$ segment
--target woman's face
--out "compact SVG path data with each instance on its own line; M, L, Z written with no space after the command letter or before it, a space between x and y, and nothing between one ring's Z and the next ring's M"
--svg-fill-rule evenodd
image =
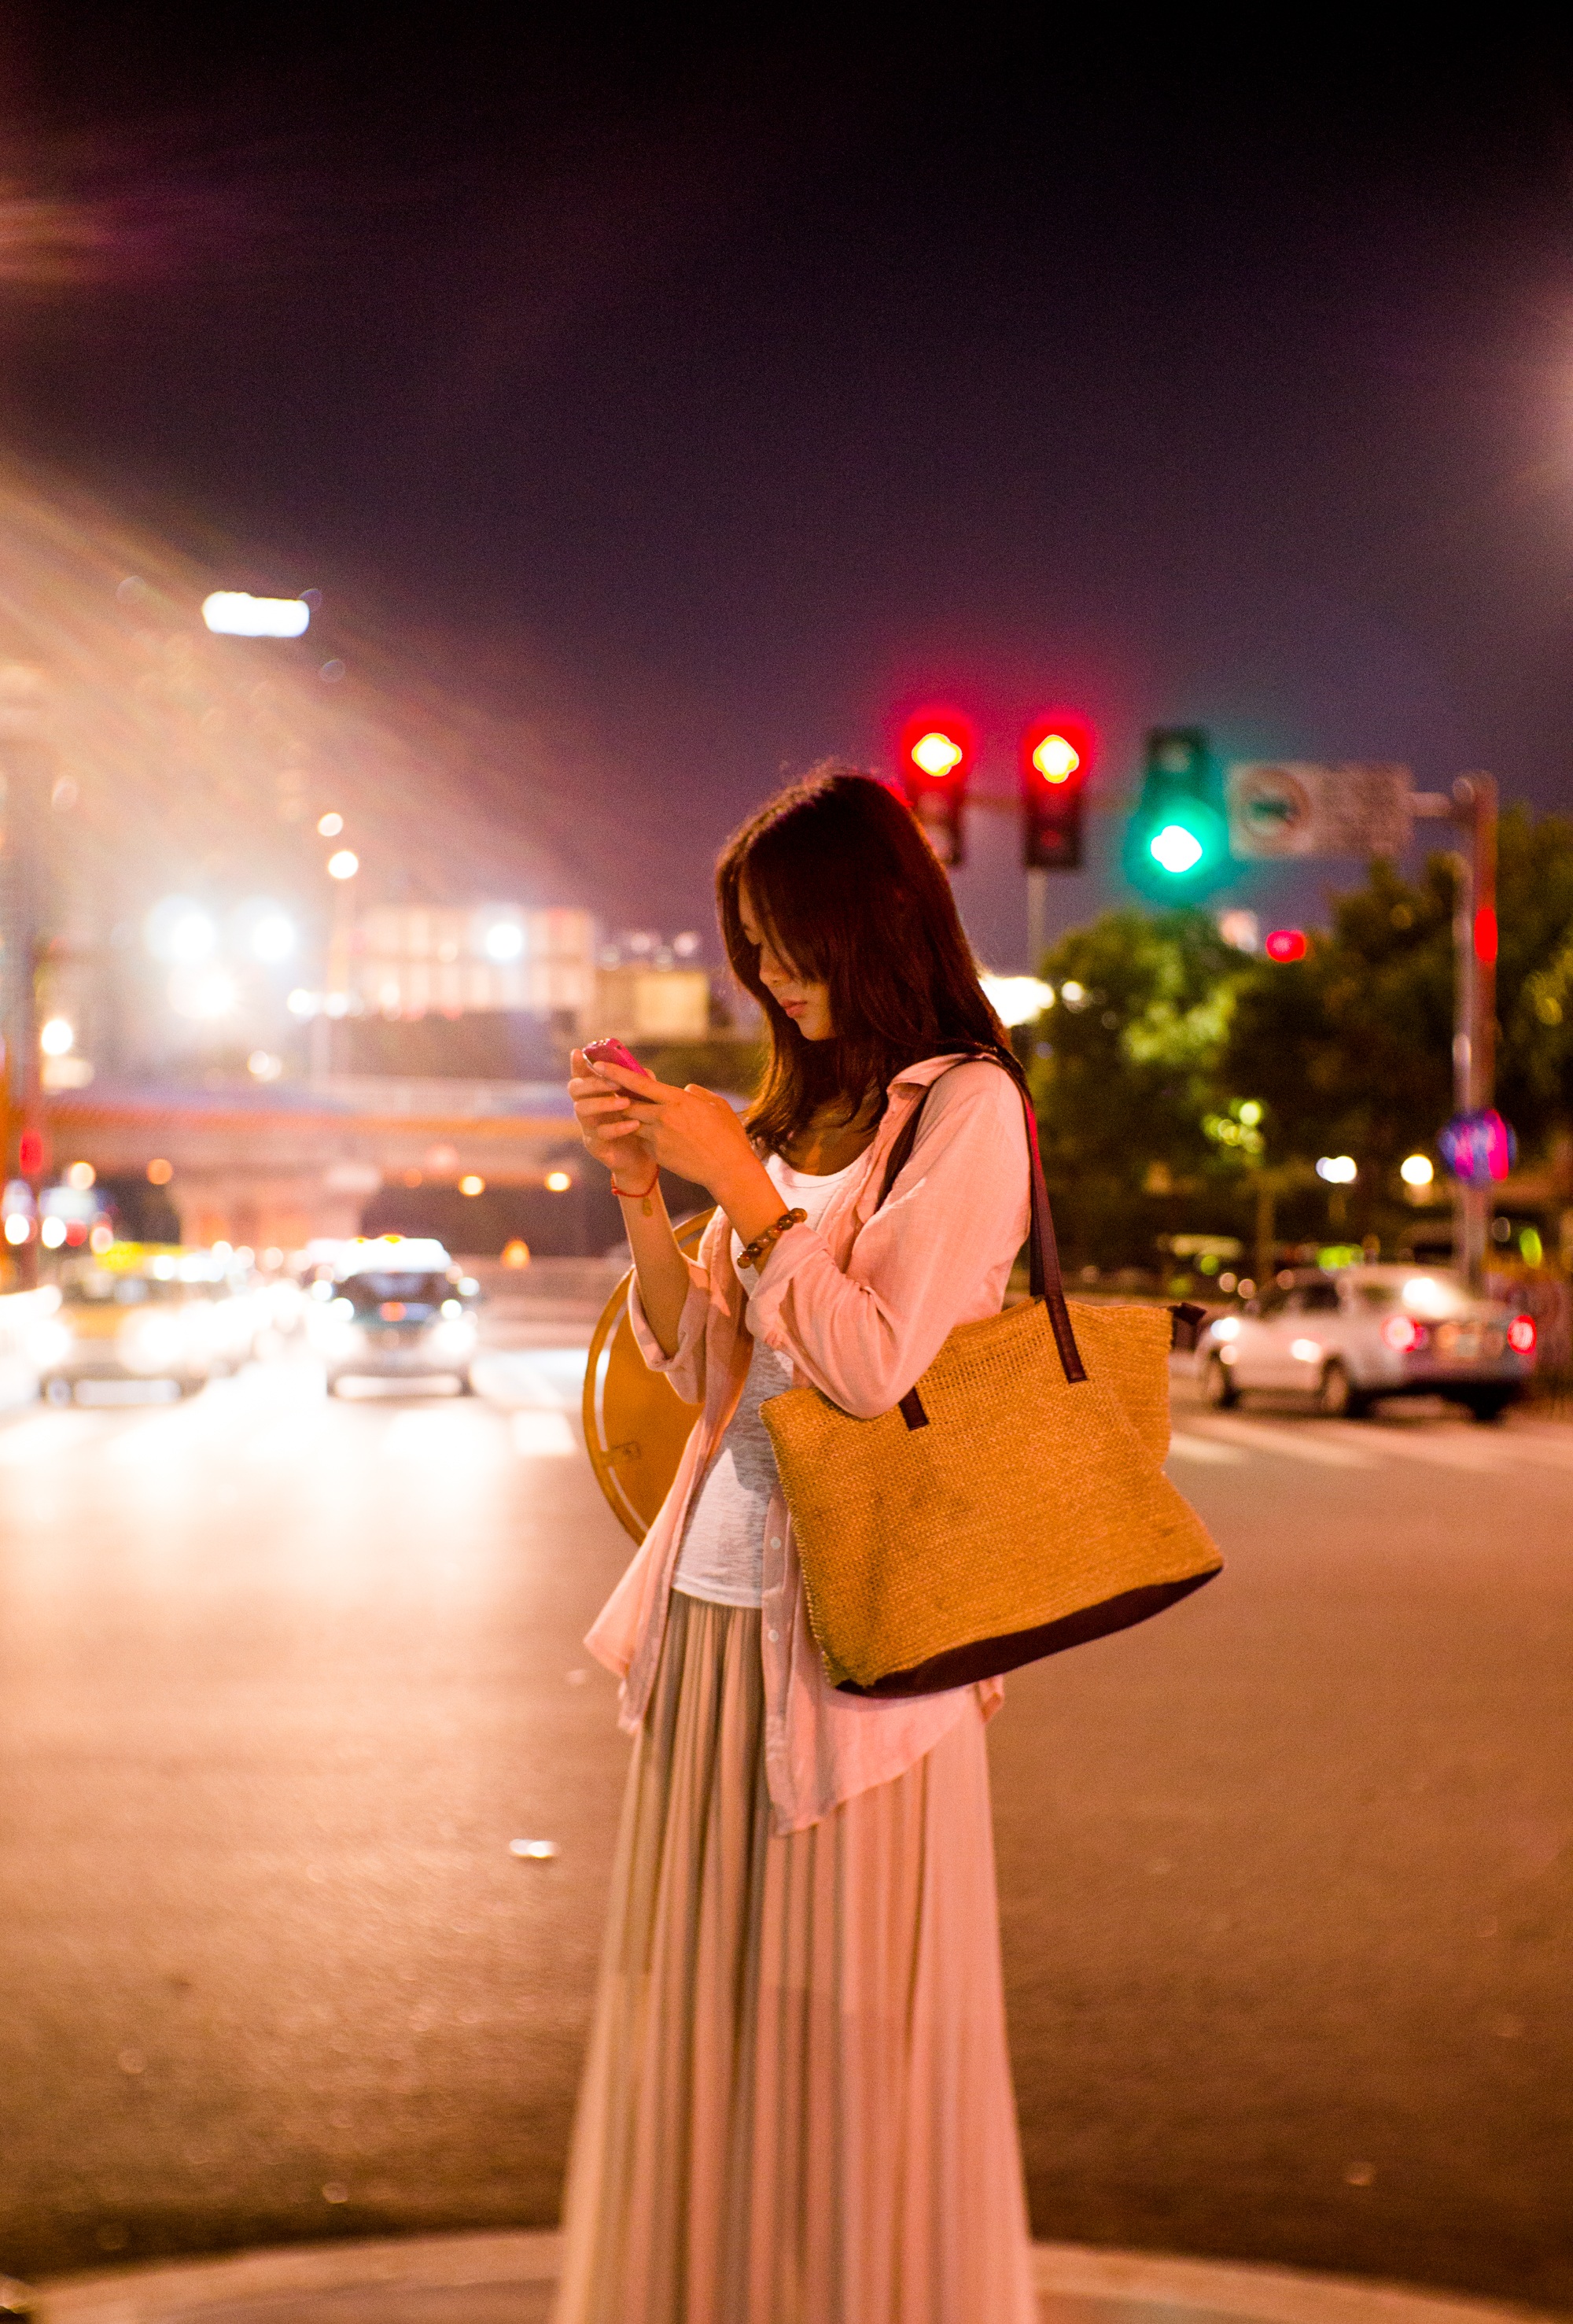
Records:
M759 948L759 977L773 999L795 1022L805 1040L818 1041L829 1038L832 1032L828 984L805 979L777 953L744 880L740 888L739 903L741 923L747 941Z

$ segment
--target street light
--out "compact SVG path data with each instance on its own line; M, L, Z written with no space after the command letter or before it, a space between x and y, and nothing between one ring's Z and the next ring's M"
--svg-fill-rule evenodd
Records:
M209 632L251 638L267 637L288 639L302 635L309 625L310 607L303 599L259 598L244 592L218 591L210 594L202 604L202 617Z
M217 930L212 918L198 903L188 898L176 895L164 898L151 909L144 923L145 941L155 957L170 965L189 966L207 959L217 945Z
M52 1058L67 1056L75 1045L75 1031L69 1020L58 1017L48 1019L40 1030L39 1046L43 1054Z
M259 899L245 906L239 916L245 945L254 959L267 965L280 965L290 957L296 947L297 934L294 925L283 909L265 899Z
M355 876L360 867L359 857L351 850L347 848L336 852L327 861L327 869L330 877L339 881L347 881Z
M1434 1167L1429 1157L1416 1152L1405 1157L1400 1167L1400 1175L1405 1185L1417 1190L1430 1187L1434 1179Z

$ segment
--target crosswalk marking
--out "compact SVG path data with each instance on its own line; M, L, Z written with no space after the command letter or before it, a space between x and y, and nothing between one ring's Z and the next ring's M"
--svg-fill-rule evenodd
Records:
M1170 1457L1217 1464L1244 1464L1248 1456L1237 1447L1176 1429L1171 1433Z
M1514 1448L1506 1441L1467 1435L1449 1428L1422 1433L1412 1425L1375 1425L1358 1431L1366 1443L1382 1454L1458 1470L1499 1473L1505 1468L1518 1466ZM1356 1432L1346 1425L1331 1425L1328 1432L1343 1439Z
M1424 1423L1339 1423L1311 1419L1298 1425L1210 1414L1196 1421L1196 1434L1176 1431L1172 1443L1175 1456L1204 1462L1222 1455L1238 1460L1253 1447L1259 1452L1283 1455L1319 1465L1370 1469L1405 1461L1459 1473L1514 1477L1534 1471L1573 1471L1573 1438L1565 1443L1549 1432L1531 1428L1489 1433Z
M1214 1414L1205 1424L1207 1435L1246 1447L1274 1452L1319 1465L1367 1470L1379 1465L1371 1453L1364 1449L1329 1441L1325 1428L1313 1423L1301 1428L1240 1420Z

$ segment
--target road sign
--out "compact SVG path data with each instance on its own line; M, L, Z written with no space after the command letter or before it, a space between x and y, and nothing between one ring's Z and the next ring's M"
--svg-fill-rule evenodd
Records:
M1439 1134L1437 1143L1453 1176L1468 1188L1486 1188L1506 1177L1517 1155L1516 1134L1495 1109L1484 1108L1456 1114Z
M1227 770L1225 787L1231 855L1238 861L1399 853L1408 841L1411 817L1412 774L1407 766L1365 761L1331 765L1293 761L1234 761Z

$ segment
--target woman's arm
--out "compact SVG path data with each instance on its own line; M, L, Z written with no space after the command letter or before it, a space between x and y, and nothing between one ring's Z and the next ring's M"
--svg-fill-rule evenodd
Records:
M692 1084L682 1090L607 1063L592 1070L581 1051L575 1051L569 1090L586 1149L609 1168L621 1204L645 1314L666 1356L676 1354L682 1314L694 1278L675 1238L658 1185L658 1169L666 1167L707 1188L747 1244L782 1215L781 1197L752 1148L736 1113L725 1099Z
M669 1359L677 1352L682 1312L693 1286L689 1267L676 1240L658 1181L658 1167L654 1153L628 1113L626 1097L611 1082L607 1072L592 1068L581 1050L574 1050L568 1090L586 1152L607 1168L619 1198L638 1280L640 1304L663 1353Z
M868 1418L892 1409L931 1363L955 1324L988 1312L987 1288L1003 1284L1029 1225L1027 1142L1020 1093L1005 1071L984 1062L954 1067L932 1087L915 1149L886 1203L860 1233L844 1275L818 1235L802 1228L782 1238L761 1270L749 1306L750 1331L792 1359L799 1379L815 1385L843 1410Z

